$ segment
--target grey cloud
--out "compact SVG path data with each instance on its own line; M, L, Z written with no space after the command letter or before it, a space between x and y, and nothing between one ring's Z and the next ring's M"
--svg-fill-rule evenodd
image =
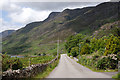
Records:
M111 0L111 2L119 2L120 0Z
M94 6L100 3L101 2L20 2L15 4L22 6L27 7L38 10L43 10L56 11L60 11L67 7L79 7L77 8L84 6Z

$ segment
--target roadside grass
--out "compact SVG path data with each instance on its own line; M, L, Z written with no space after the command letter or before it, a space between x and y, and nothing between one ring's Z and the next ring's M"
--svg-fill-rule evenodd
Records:
M90 69L91 70L95 72L117 72L118 71L118 69L115 69L115 70L99 70L95 68L79 63L79 61L76 61L77 63L81 64L83 66ZM73 57L70 57L71 59L75 59ZM74 60L75 61L75 60Z
M84 66L84 67L89 68L91 70L95 72L117 72L118 71L118 69L115 69L114 70L112 69L111 71L110 69L102 70L102 69L99 70L100 69L94 68L94 67L90 67L90 66L81 63L79 61L76 61L78 63ZM75 59L73 57L70 57L71 59ZM75 61L75 60L74 60Z
M91 70L95 72L117 72L118 70L119 69L111 70L99 70L95 68L82 64L81 65L85 66L85 67L90 69ZM80 64L78 60L77 63L79 63Z
M120 71L119 73L111 77L117 80L120 80Z
M59 59L57 60L53 63L49 65L46 69L47 70L45 70L41 73L40 73L34 77L33 78L32 80L37 79L35 78L43 79L47 77L50 73L51 72L53 71L58 64L59 63Z
M95 72L117 72L118 70L119 69L111 70L99 70L93 67L88 66L84 64L79 63L79 61L74 60L74 57L69 57L72 59L83 66L90 69L91 70Z

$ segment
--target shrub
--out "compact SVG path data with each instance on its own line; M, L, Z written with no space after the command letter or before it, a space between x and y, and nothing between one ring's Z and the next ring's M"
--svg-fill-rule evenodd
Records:
M41 56L43 54L39 53L38 56Z
M90 54L90 48L89 44L85 44L82 48L80 54L83 54L81 55L86 54Z
M118 61L120 61L120 52L118 52L117 55Z
M65 46L66 49L69 54L71 50L73 47L78 47L78 44L81 42L83 42L83 40L85 36L86 35L79 34L75 35L73 37L73 35L68 38L66 43Z
M54 51L53 56L56 56L57 54L57 52L55 52Z
M67 54L69 57L72 56L71 53L67 53Z
M14 60L13 58L12 68L13 70L22 69L23 65L21 61L20 62L19 58L15 58Z
M21 61L20 62L19 58L15 57L16 58L12 57L12 58L9 56L5 54L5 55L2 56L3 60L2 58L2 70L5 71L9 69L14 69L12 70L20 69L24 66L23 65Z
M29 57L28 53L27 55L26 53L24 57Z
M96 67L99 69L104 69L104 70L108 68L109 69L113 69L117 68L118 60L113 59L113 58L109 56L107 57L103 57L103 58L98 60L97 63Z
M120 39L119 39L116 37L112 35L110 38L110 39L107 40L106 49L104 54L105 56L109 54L117 54L120 50Z
M98 51L99 56L100 55L103 55L105 51L105 48L100 48Z
M44 53L41 55L45 56L47 54Z
M94 59L92 60L95 60L101 56L99 54L95 54L92 58Z
M77 57L79 55L78 50L79 52L79 48L77 47L73 47L71 50L71 54L73 57Z

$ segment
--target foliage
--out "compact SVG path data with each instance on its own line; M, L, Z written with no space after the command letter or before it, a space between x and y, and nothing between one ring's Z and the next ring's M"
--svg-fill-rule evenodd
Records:
M80 54L84 55L82 54L90 54L90 48L89 44L85 44L84 46L83 44Z
M107 57L103 57L103 58L98 60L97 63L96 67L99 69L108 69L106 68L111 69L116 69L117 68L118 60L111 59L113 58L109 56Z
M85 35L78 34L70 37L69 37L67 41L65 47L66 45L66 50L69 52L67 53L69 57L70 56L77 57L79 54L78 55L79 51L79 47L80 49L80 56L81 56L80 60L79 64L80 63L87 66L92 67L96 69L104 70L109 69L117 69L118 61L119 59L120 61L119 55L120 57L120 40L119 36L116 36L112 34L109 34L109 36L104 36L100 38L90 37L85 36ZM81 36L77 36L77 35L81 35ZM83 38L81 38L83 36L85 37ZM78 45L81 44L80 46ZM78 37L79 37L80 37L79 39Z
M120 71L119 73L113 76L112 78L117 79L115 80L119 80L120 78Z
M113 34L116 36L120 37L120 28L118 27L117 27L113 30ZM119 23L118 22L118 24L119 24Z
M5 71L9 69L14 69L12 70L21 69L23 66L23 64L19 58L15 57L16 58L12 57L12 58L9 56L5 54L3 55L2 56L3 60L2 58L2 70Z
M80 47L80 51L81 50L80 53L82 55L87 54L91 54L97 51L98 51L98 54L103 55L103 53L106 57L108 54L116 54L120 52L120 41L119 37L115 36L111 34L110 35L106 37L106 36L101 37L103 38L96 39L95 37L93 38L89 37L88 39L88 36L85 40L85 35L77 34L78 35L71 36L69 37L65 45L65 47L67 51L67 52L72 54L71 51L72 49L72 52L77 53L79 52L79 50L77 50L75 51L74 47ZM81 46L78 45L81 44Z
M65 47L68 53L70 53L70 52L72 48L77 46L78 47L79 47L79 43L82 42L85 36L86 35L78 34L74 36L70 36L67 40L66 45L65 43Z
M67 53L67 54L69 57L72 56L71 53Z
M9 69L14 69L12 70L21 69L27 67L30 65L35 64L41 64L46 63L50 61L56 57L54 56L55 57L51 56L46 56L48 55L44 56L31 57L27 55L23 58L11 57L5 54L3 54L2 57L3 59L2 63L2 67L3 69L1 70L5 71Z
M54 51L53 56L57 56L57 52L55 52Z
M113 69L117 69L118 63L118 59L117 58L115 59L114 60L113 56L109 56L105 57L95 54L97 55L95 55L90 58L87 56L81 56L79 63L85 65L89 67L91 67L95 69L100 70Z
M45 55L47 56L42 56L32 57L28 57L20 58L20 59L23 64L23 66L24 68L29 66L30 63L30 65L35 64L41 64L46 63L50 61L56 57L50 56Z
M45 56L47 54L44 53L41 55Z
M117 39L119 38L112 35L107 41L106 48L104 55L111 54L117 54L120 50L120 39Z
M73 47L70 52L73 57L77 57L79 55L78 50L79 52L79 48L77 47Z
M120 52L118 52L117 55L118 60L120 61Z
M33 78L32 79L32 80L36 80L36 78L43 78L47 77L54 68L58 65L59 61L59 59L54 62L55 63L49 64L49 65L46 69L46 70L41 73L40 73Z

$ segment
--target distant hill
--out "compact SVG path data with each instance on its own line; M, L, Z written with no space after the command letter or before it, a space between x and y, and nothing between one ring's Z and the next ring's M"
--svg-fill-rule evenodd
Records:
M106 2L93 7L87 7L79 9L65 9L64 11L60 12L52 12L49 16L48 18L43 21L37 22L33 22L26 25L25 27L18 30L11 35L10 35L3 39L3 52L8 52L8 54L22 54L27 53L31 54L43 52L50 53L49 49L51 52L56 49L56 44L58 39L60 39L60 42L63 43L68 36L75 34L80 33L88 35L92 35L94 31L98 30L101 26L107 23L112 23L119 20L118 17L118 11L119 3L115 2Z
M6 30L2 32L1 31L0 35L4 38L10 35L14 32L16 31L14 30Z

